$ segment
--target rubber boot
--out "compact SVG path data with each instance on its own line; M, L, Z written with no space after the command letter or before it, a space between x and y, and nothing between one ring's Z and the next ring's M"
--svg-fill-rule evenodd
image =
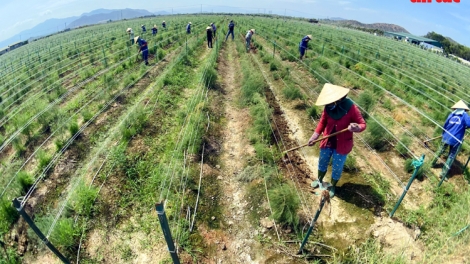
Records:
M332 179L332 183L331 181L332 187L331 185L329 193L331 199L332 198L333 198L335 194L335 187L338 181L339 180Z
M322 182L323 179L327 172L323 172L319 170L318 171L318 180L316 180L311 183L311 187L315 188L319 187Z

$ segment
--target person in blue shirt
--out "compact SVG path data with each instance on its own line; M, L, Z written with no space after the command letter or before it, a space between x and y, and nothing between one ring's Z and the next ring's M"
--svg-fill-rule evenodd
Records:
M232 36L232 40L234 40L234 28L235 24L234 24L233 20L231 20L228 26L228 33L227 33L225 41L227 41L229 35L231 34Z
M308 46L308 42L312 39L312 36L310 35L306 35L306 36L302 38L301 42L299 44L300 60L302 60L306 50Z
M134 42L138 44L140 48L139 49L139 53L142 52L142 58L145 62L145 65L148 65L148 47L147 42L143 39L139 37L141 36L136 36L134 40L136 41Z
M441 172L440 177L446 179L447 174L451 167L461 147L465 132L466 129L470 127L470 116L466 113L469 109L467 105L461 100L451 107L454 111L449 114L443 127L444 129L442 136L442 141L436 154L432 162L431 161L431 166L435 166L437 161L446 149L449 148L449 154L447 159L443 167Z
M158 32L157 26L155 24L153 28L152 29L152 33L154 37Z
M216 31L217 29L215 23L211 23L212 30L213 36L213 38L216 38Z
M186 31L188 35L189 34L191 33L191 27L192 23L190 22L189 22L186 27Z
M143 25L141 26L142 30L143 33L147 31L146 30L145 25Z
M162 26L165 30L166 28L166 22L164 20L162 23Z

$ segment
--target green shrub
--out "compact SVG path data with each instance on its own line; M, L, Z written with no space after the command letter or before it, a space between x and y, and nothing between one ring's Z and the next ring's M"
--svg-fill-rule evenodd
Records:
M270 63L270 71L277 71L281 66L276 62L274 61Z
M383 103L383 107L388 110L391 111L395 108L393 104L392 105L392 101L388 98L386 98Z
M315 119L319 119L320 118L322 113L322 109L321 109L317 106L316 105L312 105L307 111L309 116Z
M25 194L33 184L34 183L34 179L30 174L25 171L20 171L17 176L17 180L20 185L22 189L22 193Z
M36 156L38 160L38 170L41 171L51 162L52 158L53 157L43 150L41 149L37 152Z
M77 245L77 238L80 234L80 230L78 226L74 225L74 220L71 218L60 218L53 229L49 238L52 244L61 249L70 249ZM42 217L37 217L35 221L38 227L45 232L50 228L53 221L53 216L44 216ZM33 230L28 229L28 236L38 239L36 235L31 231Z
M82 179L77 187L75 192L74 192L70 203L73 210L77 213L81 215L88 216L90 213L93 206L93 203L98 194L98 188L91 186L89 187Z
M87 109L84 109L81 113L84 122L88 122L93 116L93 113Z
M357 162L354 156L352 155L348 155L343 168L344 171L349 172L357 171L358 170L357 166Z
M299 222L299 218L297 212L300 206L300 200L297 192L295 188L289 184L283 184L273 189L268 191L268 195L270 199L271 206L273 210L273 219L282 225L284 225L296 227Z
M214 89L217 79L217 73L215 69L211 68L207 70L206 73L204 81L206 87L210 89Z
M75 121L73 121L69 126L69 130L71 138L72 137L79 131L79 127L77 122Z
M392 139L392 136L379 124L374 120L371 120L367 125L366 133L365 137L364 137L366 141L370 146L378 151L384 151L388 149L390 145L389 146L389 141L393 140Z
M237 180L243 182L250 182L256 179L260 178L260 171L258 166L248 166L244 168L236 177Z
M412 141L411 138L405 135L400 138L400 142L397 142L395 148L401 155L408 156L408 151L406 147L409 147Z
M271 139L272 131L270 122L270 118L272 115L272 110L259 94L256 94L253 100L257 103L250 108L251 115L253 118L253 124L251 129L251 133L250 140L253 142L257 142L259 138L266 139Z
M303 99L303 95L299 88L295 87L286 87L283 89L283 93L286 99L292 100L299 99Z
M370 112L375 103L375 99L373 95L367 91L363 92L363 94L362 92L357 100L357 104L363 109L367 112ZM363 113L364 115L365 118L367 114L367 113Z
M0 234L5 234L9 230L11 225L17 220L19 216L17 211L13 206L11 201L6 199L7 198L2 198L0 201Z

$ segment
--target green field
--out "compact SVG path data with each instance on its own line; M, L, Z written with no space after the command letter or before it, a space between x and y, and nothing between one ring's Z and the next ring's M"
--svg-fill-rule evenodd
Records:
M0 254L0 263L60 263L28 226L11 204L18 196L24 209L52 244L72 263L167 263L171 261L155 208L156 203L164 201L165 211L180 260L186 263L464 263L470 261L467 251L470 240L470 213L469 171L463 168L470 154L470 144L464 143L447 181L438 187L441 167L430 167L440 140L424 145L422 141L440 135L451 106L459 100L470 101L470 68L443 56L409 44L355 30L311 23L299 19L263 16L186 15L130 20L90 26L46 37L0 56L0 131L1 185L0 229L6 249ZM335 196L325 207L301 255L296 254L320 202L309 185L317 177L318 145L285 154L281 152L307 142L323 109L313 105L324 84L328 82L350 88L349 96L359 107L367 123L367 130L354 136L355 147L349 156ZM150 65L146 66L125 31L129 27L148 42ZM412 162L425 154L423 166L393 218L389 216L414 170ZM212 21L218 26L213 49L207 48L205 29ZM303 61L298 59L298 43L307 33L313 36ZM166 19L167 31L160 27L156 37L150 33L140 34L140 24L159 25ZM244 36L249 28L257 29L250 52L246 52ZM236 22L235 39L225 40L228 21ZM193 25L191 35L184 31L189 20ZM446 162L443 155L437 164Z

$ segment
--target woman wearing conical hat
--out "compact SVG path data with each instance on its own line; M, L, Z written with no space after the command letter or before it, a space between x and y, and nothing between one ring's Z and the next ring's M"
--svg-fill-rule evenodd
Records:
M318 180L313 181L311 186L315 188L323 184L323 179L327 172L328 165L332 158L332 186L330 189L330 197L333 197L335 193L335 186L340 179L345 161L353 146L353 133L358 133L366 130L366 124L358 108L350 99L346 97L349 92L349 89L328 83L326 83L323 88L317 100L316 105L321 106L325 106L318 125L309 141L309 146L313 146L320 135L327 136L347 128L347 131L332 137L325 139L320 142L320 152L318 170Z
M447 174L455 159L460 149L466 129L470 127L470 116L465 112L469 110L467 105L461 100L451 107L454 111L449 114L443 127L444 129L442 136L442 141L438 150L431 164L433 166L435 165L438 159L443 153L449 147L449 154L446 162L443 167L441 172L440 177L446 179Z

